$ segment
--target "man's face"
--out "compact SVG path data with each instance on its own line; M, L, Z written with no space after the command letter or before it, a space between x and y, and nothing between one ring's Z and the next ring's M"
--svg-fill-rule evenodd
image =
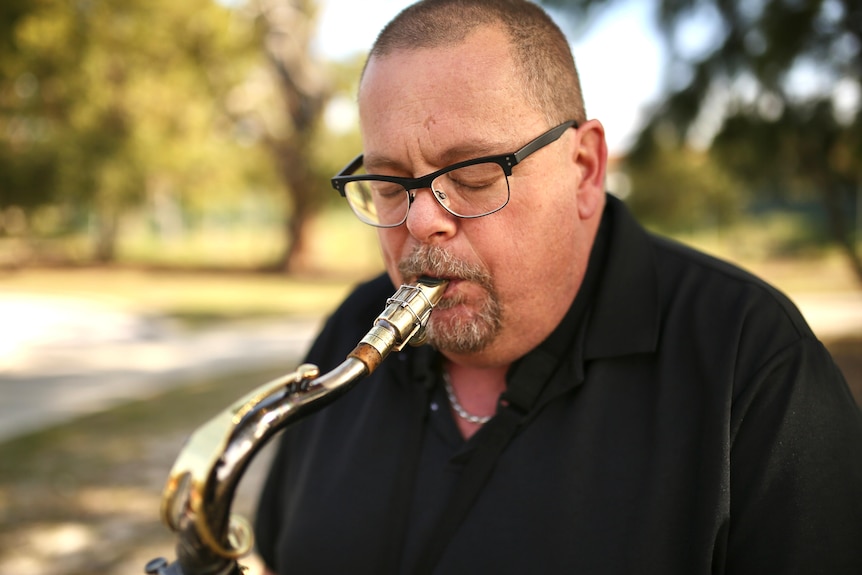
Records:
M536 152L516 167L509 179L511 194L509 204L497 213L475 219L461 219L446 212L426 189L418 190L404 226L378 230L386 268L396 285L415 280L418 275L441 276L451 280L443 301L432 315L428 330L432 343L450 358L484 366L506 365L542 341L558 323L573 300L583 275L593 235L583 226L579 208L578 132L569 129L558 141ZM503 31L490 27L477 30L461 44L448 47L402 51L370 60L360 89L359 102L366 170L370 173L416 178L459 161L488 155L512 153L550 127L540 111L526 103Z

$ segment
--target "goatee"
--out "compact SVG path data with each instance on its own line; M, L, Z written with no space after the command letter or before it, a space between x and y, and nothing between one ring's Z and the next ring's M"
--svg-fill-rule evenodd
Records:
M484 294L478 306L468 307L464 306L465 313L445 315L432 313L427 328L428 342L439 350L462 354L474 353L482 350L496 338L501 328L502 310L492 277L482 266L461 260L437 246L420 245L411 254L398 264L399 270L405 280L414 279L422 275L468 281L483 288ZM467 298L462 294L443 297L437 306L437 310L446 310L467 303Z

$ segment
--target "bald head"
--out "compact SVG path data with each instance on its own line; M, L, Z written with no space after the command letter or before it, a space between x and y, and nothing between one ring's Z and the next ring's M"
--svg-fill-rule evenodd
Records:
M542 9L533 3L522 0L424 0L408 7L399 14L381 31L370 52L369 61L402 51L436 48L461 44L473 32L482 27L499 27L509 40L508 48L521 82L521 90L529 104L544 115L549 125L555 125L570 119L583 123L586 119L578 75L568 42L561 30Z

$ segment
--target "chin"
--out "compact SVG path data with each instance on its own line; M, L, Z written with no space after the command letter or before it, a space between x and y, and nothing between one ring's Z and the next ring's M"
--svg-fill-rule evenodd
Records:
M486 305L480 310L470 310L464 303L453 303L445 304L445 298L438 309L432 314L427 327L428 342L438 350L459 354L466 354L477 353L483 350L495 340L501 330L501 321L495 307Z

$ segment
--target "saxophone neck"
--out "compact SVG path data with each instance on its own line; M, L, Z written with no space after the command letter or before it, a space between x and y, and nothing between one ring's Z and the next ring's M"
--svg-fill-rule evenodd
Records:
M229 513L233 498L240 479L251 459L277 431L326 405L350 389L361 379L374 371L392 350L400 351L408 343L418 345L424 342L425 327L433 309L445 291L448 281L422 277L414 284L401 286L387 302L371 329L340 366L322 375L316 366L303 364L294 372L259 387L216 416L193 433L174 464L162 497L162 520L180 536L177 548L179 561L169 566L156 566L152 572L161 575L234 575L237 559L252 549L253 539L250 526L243 519Z

